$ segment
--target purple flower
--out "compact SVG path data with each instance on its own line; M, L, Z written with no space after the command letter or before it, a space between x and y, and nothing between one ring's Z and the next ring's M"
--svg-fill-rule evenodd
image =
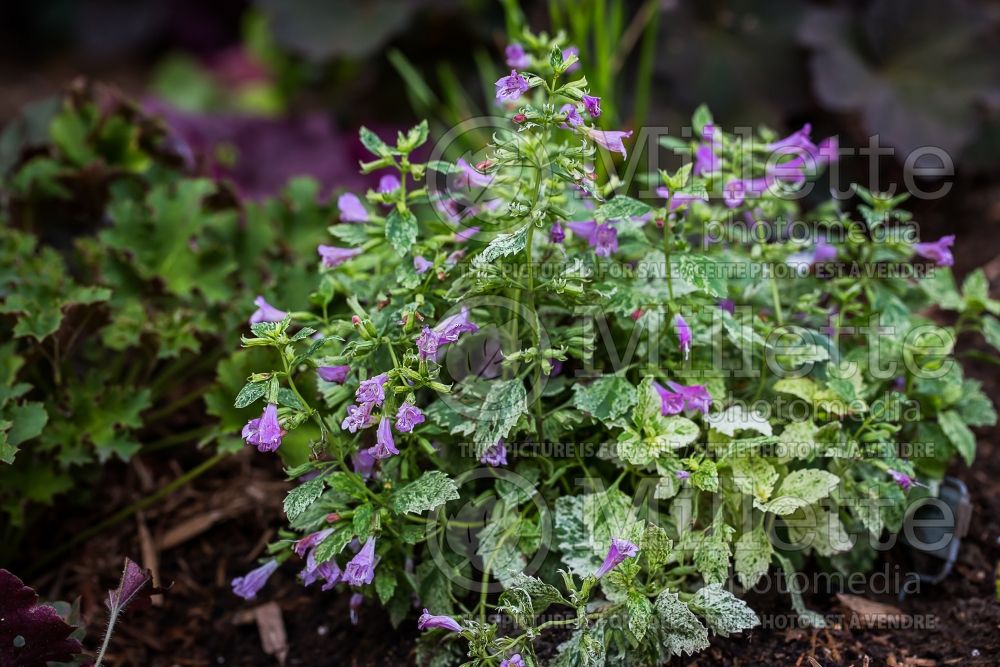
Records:
M690 328L683 316L679 313L676 313L673 322L680 346L683 351L685 360L689 355L692 339L692 333Z
M343 222L367 222L369 218L368 213L358 197L352 193L343 193L338 199L338 210L340 214L340 220Z
M379 183L377 190L379 193L386 194L393 192L400 188L401 184L398 178L392 174L386 174L381 177Z
M723 196L726 206L730 208L734 208L740 206L748 196L751 198L756 198L768 190L770 182L768 178L760 178L756 179L743 179L745 180L732 179L724 185Z
M372 455L368 449L360 449L352 457L352 465L355 472L365 478L370 478L376 461L375 457Z
M426 272L433 267L433 263L428 260L422 256L418 255L413 258L413 265L415 270L417 274L422 274Z
M661 399L661 414L665 416L679 414L685 409L685 400L682 394L669 390L658 383L654 381L652 384L653 388L657 391Z
M425 421L425 417L421 410L417 407L408 402L404 402L397 411L395 427L397 431L404 433L408 433L412 431L415 426Z
M452 185L457 188L468 189L475 187L486 187L490 185L492 181L492 177L479 171L472 166L463 158L459 158L456 162L456 164L462 172L452 177Z
M277 560L272 559L263 565L253 570L241 577L234 578L231 583L233 592L240 597L246 600L251 600L255 599L257 594L264 586L270 577L277 569L279 565Z
M281 446L282 437L286 432L281 429L277 413L277 404L268 403L260 418L250 420L244 427L241 435L248 445L255 446L259 452L274 452Z
M332 268L337 266L356 256L363 251L359 248L343 248L334 246L322 245L318 245L317 251L321 258L324 266L328 268Z
M503 77L496 81L496 99L501 101L508 100L512 101L516 100L529 90L529 85L527 80L516 71L516 69L512 69L509 76Z
M695 151L694 158L695 161L693 170L695 175L702 175L712 173L719 170L719 161L716 153L720 145L719 139L716 134L716 128L712 125L706 125L703 129L702 133L704 141L698 145Z
M456 242L463 243L469 240L479 233L481 227L474 226L470 226L454 233L454 239Z
M813 253L813 263L831 262L837 258L837 248L831 244L827 243L825 238L820 238L815 245Z
M520 654L513 654L508 658L504 660L500 663L500 667L526 667L526 664Z
M452 617L444 615L431 615L425 607L422 614L419 618L417 626L419 630L439 628L455 632L461 632L463 627Z
M601 113L601 105L600 107L601 100L599 97L591 96L586 94L582 96L582 101L590 117L594 119L600 117Z
M333 532L332 527L321 531L314 532L296 541L293 550L299 557L305 557L306 553L314 548Z
M719 301L718 306L720 309L732 315L736 314L735 313L735 302L727 298Z
M889 468L887 471L890 476L904 491L908 491L914 484L914 480L906 474Z
M342 384L345 380L350 371L350 366L346 365L335 365L333 366L321 366L316 368L317 374L322 381Z
M525 69L530 67L531 61L521 44L515 42L508 45L505 50L506 65L516 69Z
M349 617L352 625L357 625L359 620L358 613L364 601L364 596L359 593L355 593L350 597L349 604Z
M385 397L384 389L384 385L388 377L388 373L383 373L361 382L355 394L356 400L360 403L372 403L376 405L381 405Z
M816 263L827 262L835 260L837 256L837 251L836 247L826 242L825 238L820 238L811 249L794 253L787 258L786 264L804 272Z
M678 192L674 193L672 198L670 191L664 187L658 187L656 190L657 195L665 199L669 199L670 203L670 210L672 211L682 206L689 205L696 201L707 202L707 198L696 194L690 193Z
M495 467L507 464L507 450L502 438L488 448L483 454L480 459L481 463Z
M595 577L599 579L620 564L627 558L634 558L638 553L639 549L634 543L622 538L613 538L611 544L610 548L604 561L600 568L596 572Z
M564 61L568 60L570 56L579 56L579 49L575 46L570 46L562 51L562 57ZM564 71L566 73L570 73L580 69L580 63L576 62Z
M432 358L436 358L437 352L439 345L437 336L430 328L425 326L416 339L416 345L418 349L419 358L425 361Z
M944 267L950 267L955 263L950 248L954 243L955 239L955 235L947 235L934 242L921 242L913 244L913 251L920 256L935 262L937 266Z
M705 385L696 385L686 386L672 381L668 381L667 386L674 392L683 397L685 404L685 409L699 411L705 414L709 412L711 406L712 398Z
M800 152L804 152L811 155L816 153L818 149L810 138L811 130L811 124L806 123L801 129L778 141L771 143L767 148L772 151L782 151L789 152L789 149Z
M395 446L389 419L383 415L380 420L377 430L376 441L376 445L367 450L375 459L382 460L399 454L399 450Z
M375 554L375 537L369 537L363 546L346 566L343 575L343 581L351 585L358 586L371 584L374 577L374 571L377 561Z
M627 157L626 150L623 143L623 139L631 136L633 131L605 131L594 128L586 127L584 131L590 139L603 148L609 151L621 153L622 157Z
M306 565L300 574L304 586L309 587L318 580L322 579L326 583L322 586L322 590L327 591L333 588L341 578L342 574L340 567L334 559L321 563L317 563L315 556L315 549L311 549L306 558Z
M556 244L563 243L565 236L565 231L559 222L554 222L550 228L549 233L549 238L551 242Z
M566 123L569 127L574 128L581 126L585 121L574 104L566 104L561 107L560 113L566 113Z
M287 312L277 309L267 303L263 296L257 296L253 303L257 306L257 310L250 317L249 321L250 325L262 322L280 322L287 316Z
M477 325L469 321L469 309L464 305L459 312L448 317L441 321L433 328L433 332L437 339L438 345L446 344L457 341L460 335L467 332L474 333L480 329Z
M372 417L371 413L375 403L362 403L348 406L347 411L347 415L341 424L341 428L347 430L351 433L355 433L359 430L367 428L372 425Z
M573 232L582 238L586 239L589 245L594 248L596 256L609 257L619 249L616 229L608 223L599 224L595 221L587 221L579 222L571 221L566 224Z
M675 472L675 476L678 480L683 481L689 479L691 475L687 470L679 470Z

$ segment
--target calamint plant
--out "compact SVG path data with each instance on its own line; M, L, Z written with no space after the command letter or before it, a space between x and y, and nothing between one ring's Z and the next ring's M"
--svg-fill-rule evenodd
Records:
M972 427L995 423L996 413L976 382L964 378L952 352L957 333L981 332L996 346L998 303L987 297L985 276L974 272L958 290L949 271L951 238L919 243L901 199L857 189L859 221L833 199L805 211L801 196L838 152L834 140L814 142L808 126L784 138L765 130L750 138L725 133L703 108L693 118L696 141L664 140L693 158L677 172L659 172L649 198L614 192L619 179L600 179L593 162L626 155L630 131L603 127L599 93L574 71L578 58L560 38L524 33L505 52L510 72L495 83L502 114L481 159L442 160L438 145L427 162L413 158L429 137L424 123L389 142L362 128L361 140L373 157L360 168L382 178L363 198L347 192L338 199L339 220L316 250L317 279L308 310L284 312L285 304L259 302L243 346L271 354L239 390L235 407L256 410L241 432L248 446L283 459L296 486L284 501L288 524L260 567L233 580L234 593L253 600L281 565L298 568L303 585L351 596L351 620L358 623L368 603L384 604L394 624L414 621L425 633L417 657L432 665L654 665L707 648L710 635L750 631L760 620L737 594L763 582L772 565L787 576L812 561L849 572L872 567L882 535L899 532L909 496L930 494L955 452L970 463L976 454ZM823 625L793 586L790 601L804 624ZM294 433L312 443L307 461L285 450ZM923 313L933 304L957 315L951 323L930 321ZM541 652L538 638L559 638L558 651ZM815 234L793 233L803 223Z

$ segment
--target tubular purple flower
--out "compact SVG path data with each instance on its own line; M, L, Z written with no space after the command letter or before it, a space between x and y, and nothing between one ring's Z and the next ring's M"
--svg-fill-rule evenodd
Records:
M566 114L566 124L571 128L575 128L583 125L584 121L583 117L580 114L576 106L572 104L566 104L561 107L560 112Z
M375 405L381 405L385 397L384 385L388 377L388 373L383 373L361 382L355 394L356 400L360 403L371 403Z
M266 584L271 575L276 571L279 565L276 559L272 559L263 565L253 570L241 577L234 578L231 583L233 592L240 597L246 600L254 600L257 594Z
M613 538L609 550L603 563L599 569L595 572L595 577L599 579L623 562L627 558L632 558L637 556L639 549L635 544L625 539L619 538Z
M609 151L615 152L619 152L623 157L627 157L626 149L623 143L623 139L631 136L633 131L605 131L594 128L585 127L584 131L590 139L603 148Z
M680 346L684 354L684 358L688 359L692 340L692 333L690 328L683 316L679 312L674 317L673 322Z
M306 553L315 547L334 531L331 527L323 530L314 532L296 541L293 550L299 557L305 557Z
M278 309L272 306L265 300L263 296L257 296L253 303L257 306L257 310L250 317L249 322L251 325L261 322L280 322L287 316L287 312Z
M351 585L358 586L371 584L374 578L374 571L377 561L375 554L375 537L369 537L361 549L345 567L343 575L343 581Z
M656 192L659 197L670 200L670 211L675 210L682 206L689 205L696 201L708 202L706 197L692 193L676 192L672 198L669 190L665 187L661 187L656 188Z
M419 618L417 624L418 630L434 629L436 628L448 630L454 632L462 632L462 627L454 618L444 615L431 615L425 607L422 614Z
M352 625L357 625L359 621L358 613L364 601L364 596L359 593L355 593L350 597L349 604L349 618Z
M530 67L531 61L521 44L515 42L508 45L505 49L505 61L507 66L516 69L526 69Z
M425 417L421 410L417 407L408 402L404 402L399 408L397 412L395 426L397 431L404 433L408 433L412 431L415 426L425 421Z
M346 365L336 365L332 366L319 366L316 370L319 377L322 381L343 384L350 371L350 366Z
M890 468L887 472L896 484L897 483L904 491L908 491L914 484L914 480L906 474Z
M254 446L263 453L276 451L280 447L285 431L281 429L277 414L277 404L269 403L265 408L260 418L250 420L244 427L241 435L248 445Z
M368 213L358 197L352 193L343 193L338 199L338 208L341 222L367 222L369 218Z
M456 166L460 169L461 173L453 176L451 180L451 185L457 188L470 189L474 187L486 187L490 185L493 179L490 175L482 173L469 164L464 158L459 158L456 162Z
M355 434L359 430L367 428L372 425L372 417L371 413L375 403L361 403L348 406L347 411L347 415L341 424L341 428Z
M550 242L557 244L563 243L565 236L565 231L559 222L554 222L550 228L549 235Z
M488 448L483 454L480 459L481 463L494 467L498 467L502 465L507 465L507 450L503 439L500 439Z
M726 298L719 301L718 304L719 309L723 310L731 315L735 315L735 302L730 299Z
M352 455L352 466L354 471L366 479L371 477L376 460L374 456L370 453L368 449L360 449Z
M582 97L582 101L588 114L594 119L600 117L601 113L601 105L600 107L601 99L598 97L585 94Z
M667 386L674 392L683 398L685 405L685 409L699 411L707 415L711 406L712 398L705 385L696 385L686 386L672 381L668 381Z
M400 188L401 184L398 178L392 174L386 174L381 177L379 183L377 190L379 193L386 194L393 192Z
M924 258L934 261L937 266L942 267L951 267L954 263L954 259L950 248L954 243L955 239L955 235L947 235L934 242L920 242L913 244L913 251L918 255Z
M685 409L685 401L683 395L672 391L664 387L659 383L654 381L652 385L659 395L661 399L661 414L665 416L679 414Z
M566 224L575 234L587 240L588 244L595 249L595 254L604 257L608 257L619 249L617 238L617 230L608 223L599 224L595 221L571 221Z
M500 663L500 667L526 667L526 664L520 654L515 653L508 658L504 660Z
M376 445L368 450L371 455L376 459L381 460L399 454L399 450L395 446L389 419L383 415L380 420L376 436Z
M469 309L464 305L459 312L448 317L438 323L432 330L437 339L438 345L446 344L457 341L460 335L467 332L472 333L476 332L480 329L477 325L469 321Z
M437 336L430 328L425 326L416 339L416 345L418 349L418 354L420 359L425 361L429 359L436 358L437 352L439 345Z
M476 226L471 226L462 229L454 233L454 239L456 242L463 243L471 239L480 232L480 227Z
M516 100L529 90L529 85L527 80L516 71L516 69L512 69L509 76L503 77L496 81L496 99L500 101L508 100L512 101Z
M801 129L793 133L782 139L768 145L768 149L772 151L778 151L783 149L787 152L792 152L787 149L794 149L811 154L813 154L818 150L816 145L812 141L810 137L811 131L811 123L806 123Z
M418 255L413 258L413 265L417 274L421 274L425 273L433 267L433 263L422 256Z
M317 251L321 258L324 266L328 268L332 268L340 265L352 258L358 255L363 251L359 248L346 248L324 245L318 245Z
M691 475L689 471L685 470L679 470L675 472L675 476L678 480L683 481L689 479Z

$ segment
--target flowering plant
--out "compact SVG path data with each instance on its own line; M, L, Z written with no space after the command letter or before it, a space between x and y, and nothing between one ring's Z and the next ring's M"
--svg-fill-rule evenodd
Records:
M984 275L975 272L958 291L949 272L951 239L917 243L899 198L857 188L859 222L832 200L806 211L798 203L815 175L838 156L834 140L814 142L807 127L783 139L765 131L749 140L721 131L704 108L694 116L695 142L664 141L695 158L675 173L663 171L649 200L614 193L619 180L600 181L592 161L625 151L630 132L600 128L601 102L572 71L578 57L557 39L526 34L505 53L512 71L496 82L496 96L510 120L494 126L487 159L417 162L413 153L429 139L426 123L400 134L394 146L362 128L361 140L374 157L361 171L383 173L378 189L339 198L340 223L328 228L333 239L317 248L318 280L309 311L286 313L261 303L243 346L272 350L272 365L256 369L236 398L236 407L259 406L242 433L248 445L281 455L287 433L307 433L313 456L286 471L297 484L284 502L289 524L260 568L233 581L236 594L253 599L282 562L296 561L304 585L351 592L352 620L369 599L384 604L394 624L422 609L417 622L435 641L421 643L420 660L481 666L651 664L707 648L709 633L730 634L757 626L758 617L733 591L755 587L775 564L788 575L811 553L831 567L851 571L871 565L879 536L900 530L908 494L929 492L955 452L971 463L976 441L969 427L995 422L994 407L951 356L956 333L982 330L996 346L998 302L988 299ZM569 631L556 656L539 656L533 640L557 627ZM959 314L953 324L936 324L922 314L932 303ZM823 625L792 587L792 603L804 623ZM929 259L927 275L906 272L914 255ZM805 221L816 234L795 235L797 221Z

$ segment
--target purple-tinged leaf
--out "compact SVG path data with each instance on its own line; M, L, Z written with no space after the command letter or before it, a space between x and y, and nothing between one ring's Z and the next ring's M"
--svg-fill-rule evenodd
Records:
M70 637L74 628L63 621L55 609L47 605L39 605L37 593L8 571L0 568L0 667L27 667L45 664L50 661L69 661L84 650L79 641Z

